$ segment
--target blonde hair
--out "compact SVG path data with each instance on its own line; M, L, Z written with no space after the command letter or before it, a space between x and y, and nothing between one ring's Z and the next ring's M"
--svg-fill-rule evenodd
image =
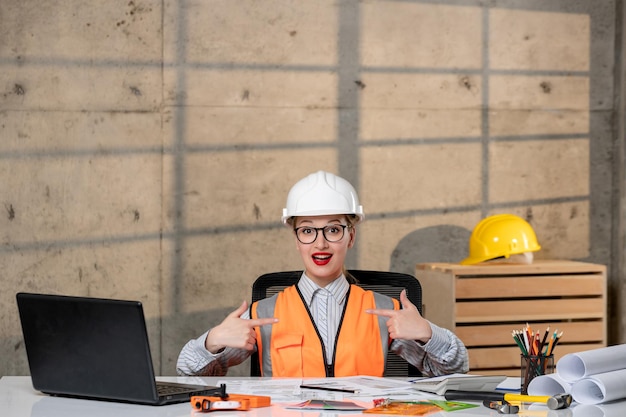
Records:
M347 222L350 228L355 228L360 219L357 215L353 214L350 214L346 215ZM344 274L347 280L350 284L356 284L359 282L358 279L348 272L347 267L346 269L345 264L342 268Z
M350 284L358 284L358 279L348 272L348 271L344 265L342 269L343 271L343 273L347 280Z

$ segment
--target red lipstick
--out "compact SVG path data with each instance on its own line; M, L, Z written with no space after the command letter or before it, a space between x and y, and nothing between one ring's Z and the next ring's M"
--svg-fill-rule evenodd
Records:
M315 264L319 266L321 266L325 265L329 263L331 258L332 258L332 254L329 253L320 252L312 254L312 259Z

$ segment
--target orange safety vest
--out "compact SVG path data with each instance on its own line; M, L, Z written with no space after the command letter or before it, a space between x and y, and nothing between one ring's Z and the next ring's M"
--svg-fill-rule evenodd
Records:
M295 284L272 297L251 304L251 318L275 317L279 318L279 323L255 328L262 376L279 377L313 377L366 375L383 376L390 338L386 326L387 318L366 313L365 309L376 308L399 309L399 302L392 298L366 290L351 284L339 329L332 366L327 369L324 362L324 349L311 316Z

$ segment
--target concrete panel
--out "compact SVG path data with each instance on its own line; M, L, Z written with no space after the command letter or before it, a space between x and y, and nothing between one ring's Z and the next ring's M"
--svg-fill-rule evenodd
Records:
M13 213L8 220L12 227L3 230L9 241L14 242L98 239L105 237L150 234L158 236L161 209L157 202L160 195L160 158L118 156L105 158L99 157L74 159L70 162L57 158L5 162L0 170L1 175L12 179L10 185L1 187L6 203Z
M405 68L409 67L432 68L480 68L482 61L482 8L439 4L423 4L411 2L363 1L361 9L360 48L363 66Z
M27 67L9 66L0 71L0 110L11 109L62 111L157 111L161 98L161 69L149 66L128 69L128 67L106 69L69 64L58 65Z
M564 13L494 8L489 11L489 67L495 69L530 70L588 71L590 67L591 21L589 14Z
M360 124L360 136L364 141L373 140L383 140L437 138L464 137L479 137L481 133L481 110L459 110L455 109L445 110L430 110L425 108L415 109L378 109L366 108L361 111Z
M11 208L12 215L0 217L1 234L7 243L73 241L147 235L158 236L161 219L161 156L159 152L160 136L158 130L160 117L149 114L131 114L117 115L81 113L34 113L10 112L0 116L8 121L1 127L6 133L5 151L16 151L21 145L23 152L7 158L0 166L0 176L8 180L0 182L0 192L6 206ZM135 145L115 147L123 138ZM148 152L144 153L140 145L144 145ZM110 135L113 143L107 144ZM146 128L139 133L136 128ZM56 139L49 143L51 136Z
M164 198L169 208L174 206L173 198L182 199L177 203L182 207L186 228L211 228L261 224L279 224L289 189L298 180L311 173L321 169L336 173L336 151L331 149L282 150L208 153L196 153L185 156L184 172L178 173L174 172L174 161L166 162ZM171 181L175 181L177 175L181 175L184 191L177 190L175 195L170 194L174 187ZM165 230L171 229L172 213L168 209Z
M279 226L273 229L239 232L230 232L198 235L187 239L185 247L185 261L181 281L177 283L183 313L202 311L208 308L236 308L245 300L250 300L252 284L257 277L265 273L288 269L301 269L302 265L293 234L289 228ZM237 255L237 262L233 258L233 254Z
M410 146L371 147L362 149L361 184L361 200L367 213L380 213L480 204L481 154L480 144L458 144L451 146L436 145Z
M4 57L11 57L25 65L41 63L53 64L57 61L77 61L85 63L95 63L99 61L113 63L130 58L139 61L161 59L162 2L158 0L115 0L95 5L79 0L65 0L61 2L42 2L35 0L22 0L20 1L4 1L0 6L2 21L0 28L0 54Z
M0 13L3 17L0 32L0 58L6 61L0 74L0 109L140 110L155 109L160 105L161 95L161 9L160 2L152 0L139 2L115 1L100 5L96 8L76 0L44 3L34 1L4 2L0 6Z
M261 2L253 0L240 0L235 4L230 0L194 0L185 2L183 9L180 1L166 1L166 18L164 22L165 40L165 60L173 63L180 54L179 43L184 42L185 57L187 62L202 63L227 63L331 66L337 63L337 47L336 43L338 22L336 1L332 0L294 2L283 0L265 0Z
M208 70L188 69L183 71L169 70L164 71L165 97L167 105L184 104L192 106L200 106L285 107L329 108L337 105L337 83L336 74L331 72L301 71L286 71Z
M370 108L379 109L446 109L447 111L463 109L480 109L481 101L481 80L479 76L454 74L405 74L397 73L375 74L363 74L362 79L363 85L361 97L361 108L366 109Z
M489 105L491 110L510 109L564 110L589 110L589 99L590 87L589 78L582 76L545 76L541 75L533 76L505 75L501 76L490 76Z
M178 136L176 131L178 122L175 118L180 117L184 120L185 144L192 147L207 147L232 148L242 145L260 145L264 147L279 144L294 144L303 143L332 145L336 138L338 113L333 109L281 108L245 107L187 107L183 109L172 108L166 116L167 123L163 127L169 131L164 136L170 140L164 146L171 147Z
M590 113L586 110L547 110L526 109L522 110L502 110L489 112L489 134L495 136L531 135L582 134L588 135L590 127Z
M24 160L35 157L51 158L52 157L70 159L77 157L135 156L146 156L157 155L160 159L162 130L160 113L102 112L34 111L0 111L0 133L3 139L0 143L0 151L5 159Z
M489 161L489 194L491 202L511 202L546 198L573 197L589 196L589 141L585 139L575 140L528 141L524 142L498 142L490 144Z

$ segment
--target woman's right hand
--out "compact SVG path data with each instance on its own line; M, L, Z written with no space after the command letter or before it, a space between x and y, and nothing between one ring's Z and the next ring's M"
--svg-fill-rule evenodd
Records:
M218 353L226 347L238 348L252 351L256 344L256 333L254 328L258 326L271 325L278 322L278 318L249 319L243 319L239 317L248 309L248 303L244 300L240 307L231 313L217 326L210 330L205 341L205 348L210 352L214 354Z

